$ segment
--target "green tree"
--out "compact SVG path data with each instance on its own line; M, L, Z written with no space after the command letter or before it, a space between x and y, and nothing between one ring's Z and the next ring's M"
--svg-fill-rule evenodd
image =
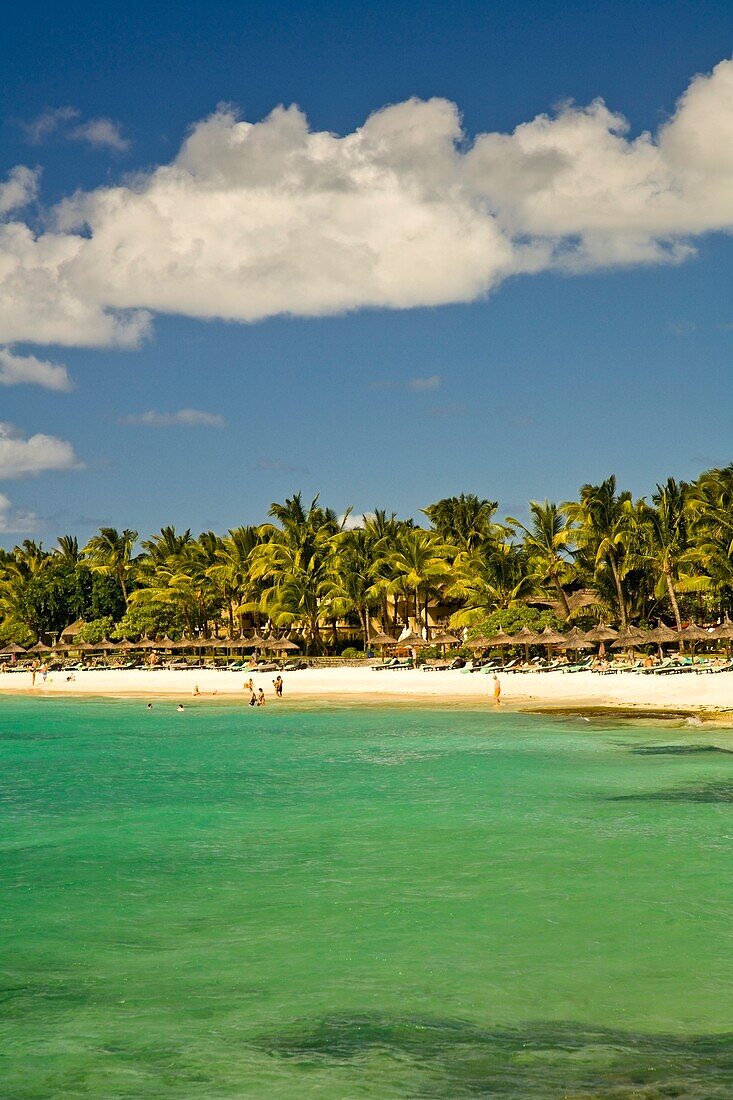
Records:
M446 497L422 510L428 518L444 543L453 542L459 549L469 552L475 551L483 543L493 541L505 533L505 529L494 523L493 518L498 507L498 502L479 498L474 494L462 494L458 496Z
M121 532L114 528L102 527L98 534L90 538L82 553L92 570L101 574L114 576L120 586L126 606L129 599L129 585L133 569L133 550L138 536L136 531L126 529Z
M563 611L563 617L567 620L570 615L570 608L564 586L574 579L575 571L569 555L569 548L572 544L574 536L573 526L556 504L548 501L541 503L533 501L529 504L531 519L530 525L526 526L517 519L509 518L508 522L522 531L524 548L527 555L528 569L540 584L548 584L552 586Z
M621 627L625 630L628 625L628 603L623 583L629 564L628 551L634 537L636 520L634 503L629 491L618 493L615 476L611 476L599 485L585 484L580 491L580 501L563 503L562 510L576 526L574 537L579 550L585 552L595 580L607 569L612 579Z

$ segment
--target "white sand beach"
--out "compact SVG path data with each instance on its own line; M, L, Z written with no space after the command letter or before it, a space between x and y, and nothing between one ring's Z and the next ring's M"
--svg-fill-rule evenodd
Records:
M584 672L572 674L554 673L500 674L503 706L511 707L591 708L600 707L662 711L733 711L733 671L718 674L644 675L627 671L610 676ZM493 708L493 675L455 671L375 671L371 668L340 668L315 668L284 674L284 700L361 700L373 703L394 700L447 704L485 704ZM38 674L33 688L30 672L10 672L0 675L0 692L32 694L39 697L95 695L110 696L192 696L197 687L201 700L248 698L243 687L250 674L220 670L134 670L78 671L70 682L64 672L50 672L45 683ZM275 673L253 673L254 686L264 689L269 701L274 702L273 678Z

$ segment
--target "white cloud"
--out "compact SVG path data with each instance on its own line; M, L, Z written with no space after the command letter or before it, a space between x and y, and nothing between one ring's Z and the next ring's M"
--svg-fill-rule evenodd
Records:
M354 530L363 528L367 520L374 518L374 513L370 512L357 513L353 512L348 513L344 513L339 516L337 521L344 530Z
M50 212L49 229L38 237L21 221L0 226L0 340L87 344L135 344L148 332L151 312L250 322L279 314L314 316L367 307L403 308L469 301L483 296L508 276L551 269L579 272L598 267L681 261L690 255L699 234L733 229L733 61L725 60L708 75L694 77L669 120L654 134L629 135L627 122L598 100L583 108L570 104L518 126L512 133L483 133L468 141L455 105L443 99L411 100L382 109L346 137L311 130L298 108L278 108L260 123L243 122L225 107L194 127L174 161L115 186L75 194Z
M118 152L123 152L130 148L130 141L124 138L119 124L107 118L100 117L88 121L77 126L70 130L68 136L70 140L84 142L94 147L105 147Z
M15 509L8 497L0 492L0 534L11 534L33 532L37 526L37 518L34 513L20 509Z
M64 107L46 109L35 118L29 122L21 124L27 139L32 144L39 144L59 129L79 118L80 112L72 106L62 106Z
M11 170L6 181L0 183L0 217L26 205L35 199L38 187L39 171L22 166L17 166Z
M15 354L10 348L0 348L0 385L9 386L20 384L35 384L51 390L68 392L74 388L65 365L44 361L32 356L23 356Z
M13 479L52 470L67 470L81 466L75 455L71 444L52 436L38 434L25 438L9 423L0 421L0 480Z
M224 428L225 424L224 418L220 415L196 409L185 408L174 412L164 413L150 410L140 414L130 415L120 419L120 423L130 425L138 425L156 428L162 428L176 426Z
M122 136L120 124L106 117L99 117L80 122L81 113L76 107L67 106L46 110L29 122L22 124L28 141L32 144L40 144L54 134L64 140L83 142L95 147L106 147L118 152L126 151L130 146L130 142Z
M407 388L415 392L428 392L436 390L440 387L442 380L440 375L435 374L427 377L415 377L408 380Z

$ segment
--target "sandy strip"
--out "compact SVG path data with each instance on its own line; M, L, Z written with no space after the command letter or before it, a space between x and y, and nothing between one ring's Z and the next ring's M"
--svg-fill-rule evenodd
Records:
M558 673L500 674L503 704L526 709L553 708L575 710L599 708L696 713L731 711L733 716L733 672L709 675L692 673L672 676L656 676L625 673L607 676L586 672L571 674ZM371 668L338 668L334 669L311 669L284 674L285 698L300 700L367 699L373 703L398 699L444 704L483 703L493 706L493 675L457 671L427 672L406 670L374 672ZM64 672L50 672L44 685L39 674L32 689L30 672L0 674L0 692L31 694L38 697L95 695L136 697L192 696L197 686L203 698L245 698L243 687L249 674L216 670L130 670L76 672L74 681L68 681ZM269 698L273 695L273 673L252 674L256 689L263 688Z

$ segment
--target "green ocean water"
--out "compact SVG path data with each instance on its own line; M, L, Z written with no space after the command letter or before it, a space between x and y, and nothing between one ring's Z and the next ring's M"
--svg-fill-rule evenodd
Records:
M202 703L178 714L171 702L68 701L5 698L0 700L0 1091L2 1099L92 1098L611 1097L733 1097L733 737L723 732L677 725L638 725L458 709L270 706L264 710Z

